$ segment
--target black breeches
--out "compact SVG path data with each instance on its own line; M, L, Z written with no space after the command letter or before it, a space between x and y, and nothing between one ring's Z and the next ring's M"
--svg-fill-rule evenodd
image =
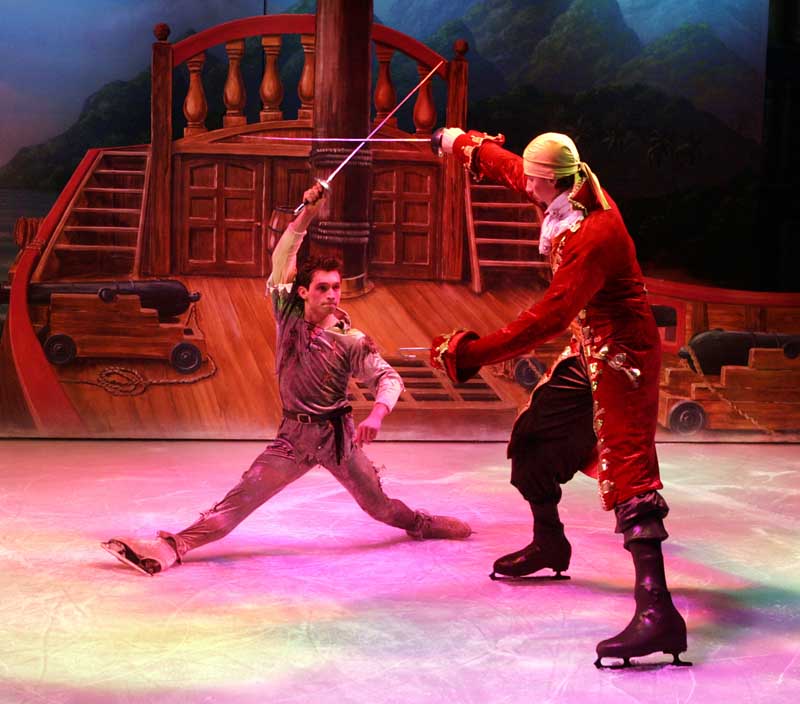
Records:
M557 366L548 382L536 389L529 408L521 414L514 426L508 448L508 456L512 461L511 482L530 503L558 503L562 493L560 485L570 480L589 459L596 444L596 439L593 427L593 403L590 384L584 361L581 357L572 357L563 361Z

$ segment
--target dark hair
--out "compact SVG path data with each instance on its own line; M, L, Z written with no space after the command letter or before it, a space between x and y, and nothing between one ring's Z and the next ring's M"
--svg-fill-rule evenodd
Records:
M575 175L568 175L556 179L554 185L556 190L560 191L571 190L574 185L575 179Z
M342 264L340 260L334 257L326 256L314 256L306 259L299 265L293 288L297 290L300 286L309 289L315 271L341 271Z

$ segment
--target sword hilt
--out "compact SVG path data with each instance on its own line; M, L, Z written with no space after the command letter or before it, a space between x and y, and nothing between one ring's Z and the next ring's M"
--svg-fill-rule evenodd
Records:
M295 217L299 215L310 202L304 199L303 202L294 209L293 213ZM328 180L317 178L314 180L321 185L325 191L330 191L330 185Z

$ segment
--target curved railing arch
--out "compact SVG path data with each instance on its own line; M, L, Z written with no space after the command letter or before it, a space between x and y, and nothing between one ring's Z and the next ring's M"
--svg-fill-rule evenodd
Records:
M197 54L210 48L229 41L264 34L314 34L316 23L314 14L300 15L285 14L256 16L234 20L203 30L172 45L172 66L175 68ZM372 24L372 40L402 52L429 68L444 60L437 73L443 79L447 79L447 60L421 42L392 28L378 24Z

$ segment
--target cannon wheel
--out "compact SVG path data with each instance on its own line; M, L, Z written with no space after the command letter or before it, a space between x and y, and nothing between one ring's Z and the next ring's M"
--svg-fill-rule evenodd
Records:
M783 346L783 350L784 354L787 359L796 359L800 354L800 342L794 341L790 341Z
M527 390L534 388L542 376L546 371L546 366L534 356L519 359L514 366L514 377L515 381Z
M703 408L697 403L693 401L682 401L675 404L670 411L668 417L668 424L671 431L683 435L691 435L703 429L706 424L706 414Z
M105 303L111 303L116 299L117 293L113 288L104 287L99 289L98 293L98 297Z
M47 358L52 364L59 365L65 365L70 363L76 358L77 352L76 346L74 341L70 336L63 334L55 334L47 338L44 344L44 351Z
M202 362L202 355L200 351L194 344L186 342L182 342L175 345L170 356L170 361L173 367L180 373L187 374L194 372L199 368Z

